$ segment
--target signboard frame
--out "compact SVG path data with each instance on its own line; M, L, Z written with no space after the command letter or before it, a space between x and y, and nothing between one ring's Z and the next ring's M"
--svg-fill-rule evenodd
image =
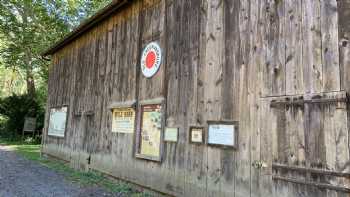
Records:
M23 132L30 132L34 133L36 130L36 118L34 117L25 117L24 120Z
M60 105L62 106L51 107L49 113L48 121L47 134L49 137L56 138L65 138L66 136L67 129L68 123L68 117L70 112L69 110L69 106L67 105ZM63 108L67 108L65 122L64 136L53 135L49 133L50 123L51 116L52 114L52 110L55 109L61 109Z
M166 120L165 113L165 103L163 98L158 98L156 99L140 101L137 106L138 106L137 114L136 129L136 133L135 145L135 149L134 153L135 158L153 161L157 162L161 162L162 161L164 145L164 138L165 118ZM150 105L159 105L161 108L160 112L161 114L161 122L160 139L159 156L153 156L149 155L141 154L142 127L143 107L148 106Z
M22 131L22 140L24 139L25 133L32 133L33 137L35 137L36 131L36 119L37 121L36 117L25 117L24 119L24 123Z
M189 142L193 144L203 144L205 141L205 128L202 126L190 126L189 131L190 129L189 136ZM202 130L201 131L201 136L202 140L200 142L198 141L193 141L192 134L194 129Z
M207 144L211 146L223 148L228 149L233 149L237 150L238 148L238 140L239 126L239 122L237 121L215 121L209 120L211 121L207 121L208 126L207 130L206 141L207 139ZM231 145L227 145L214 143L210 143L209 139L210 137L210 125L232 125L234 128L233 139L234 137L233 142L235 144Z
M117 134L134 134L135 132L136 115L136 111L134 107L130 106L131 107L124 106L126 107L115 107L111 109L112 115L112 123L111 132ZM115 111L117 110L123 111L128 110L132 110L133 112L133 120L132 131L130 132L122 132L118 131L120 132L114 130L115 128Z
M166 142L177 143L179 138L179 128L177 127L166 127L164 131L164 141ZM176 130L176 140L171 139L167 138L167 132L169 132L169 129L173 129Z

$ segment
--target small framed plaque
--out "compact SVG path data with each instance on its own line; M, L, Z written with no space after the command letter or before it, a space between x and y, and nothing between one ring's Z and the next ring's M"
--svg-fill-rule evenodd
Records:
M190 138L190 143L195 143L202 144L204 141L204 129L203 127L193 126L191 127L190 128L190 135L189 140Z
M238 126L238 122L232 121L208 121L208 143L209 145L220 146L230 148L237 148L237 140Z
M165 127L164 140L164 141L169 142L177 142L178 140L178 128L168 127L166 129Z

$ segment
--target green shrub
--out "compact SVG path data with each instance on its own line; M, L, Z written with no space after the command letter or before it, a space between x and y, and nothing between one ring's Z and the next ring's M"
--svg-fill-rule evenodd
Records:
M24 123L25 117L35 117L37 120L37 130L41 130L43 126L44 115L45 111L42 105L36 100L39 100L28 95L15 95L14 95L0 99L0 114L3 118L3 121L0 121L0 128L2 129L2 133L10 133L13 139L16 135L21 135Z
M7 137L6 135L7 133L5 131L5 127L6 123L8 120L8 118L4 116L0 115L0 137Z

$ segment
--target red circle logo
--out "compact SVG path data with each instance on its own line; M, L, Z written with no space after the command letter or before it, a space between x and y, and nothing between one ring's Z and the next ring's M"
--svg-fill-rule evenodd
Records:
M150 69L151 68L154 66L156 59L156 54L152 51L148 53L146 57L146 67Z
M162 58L161 49L159 45L155 42L152 42L148 44L144 49L141 56L141 68L143 75L147 78L149 78L155 75L159 69L161 65Z

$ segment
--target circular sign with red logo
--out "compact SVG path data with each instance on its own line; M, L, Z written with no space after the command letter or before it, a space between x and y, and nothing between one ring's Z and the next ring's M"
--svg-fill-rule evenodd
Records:
M162 58L161 49L159 45L155 42L150 42L144 49L141 58L141 68L142 72L145 77L149 78L155 75L159 69L161 64Z

